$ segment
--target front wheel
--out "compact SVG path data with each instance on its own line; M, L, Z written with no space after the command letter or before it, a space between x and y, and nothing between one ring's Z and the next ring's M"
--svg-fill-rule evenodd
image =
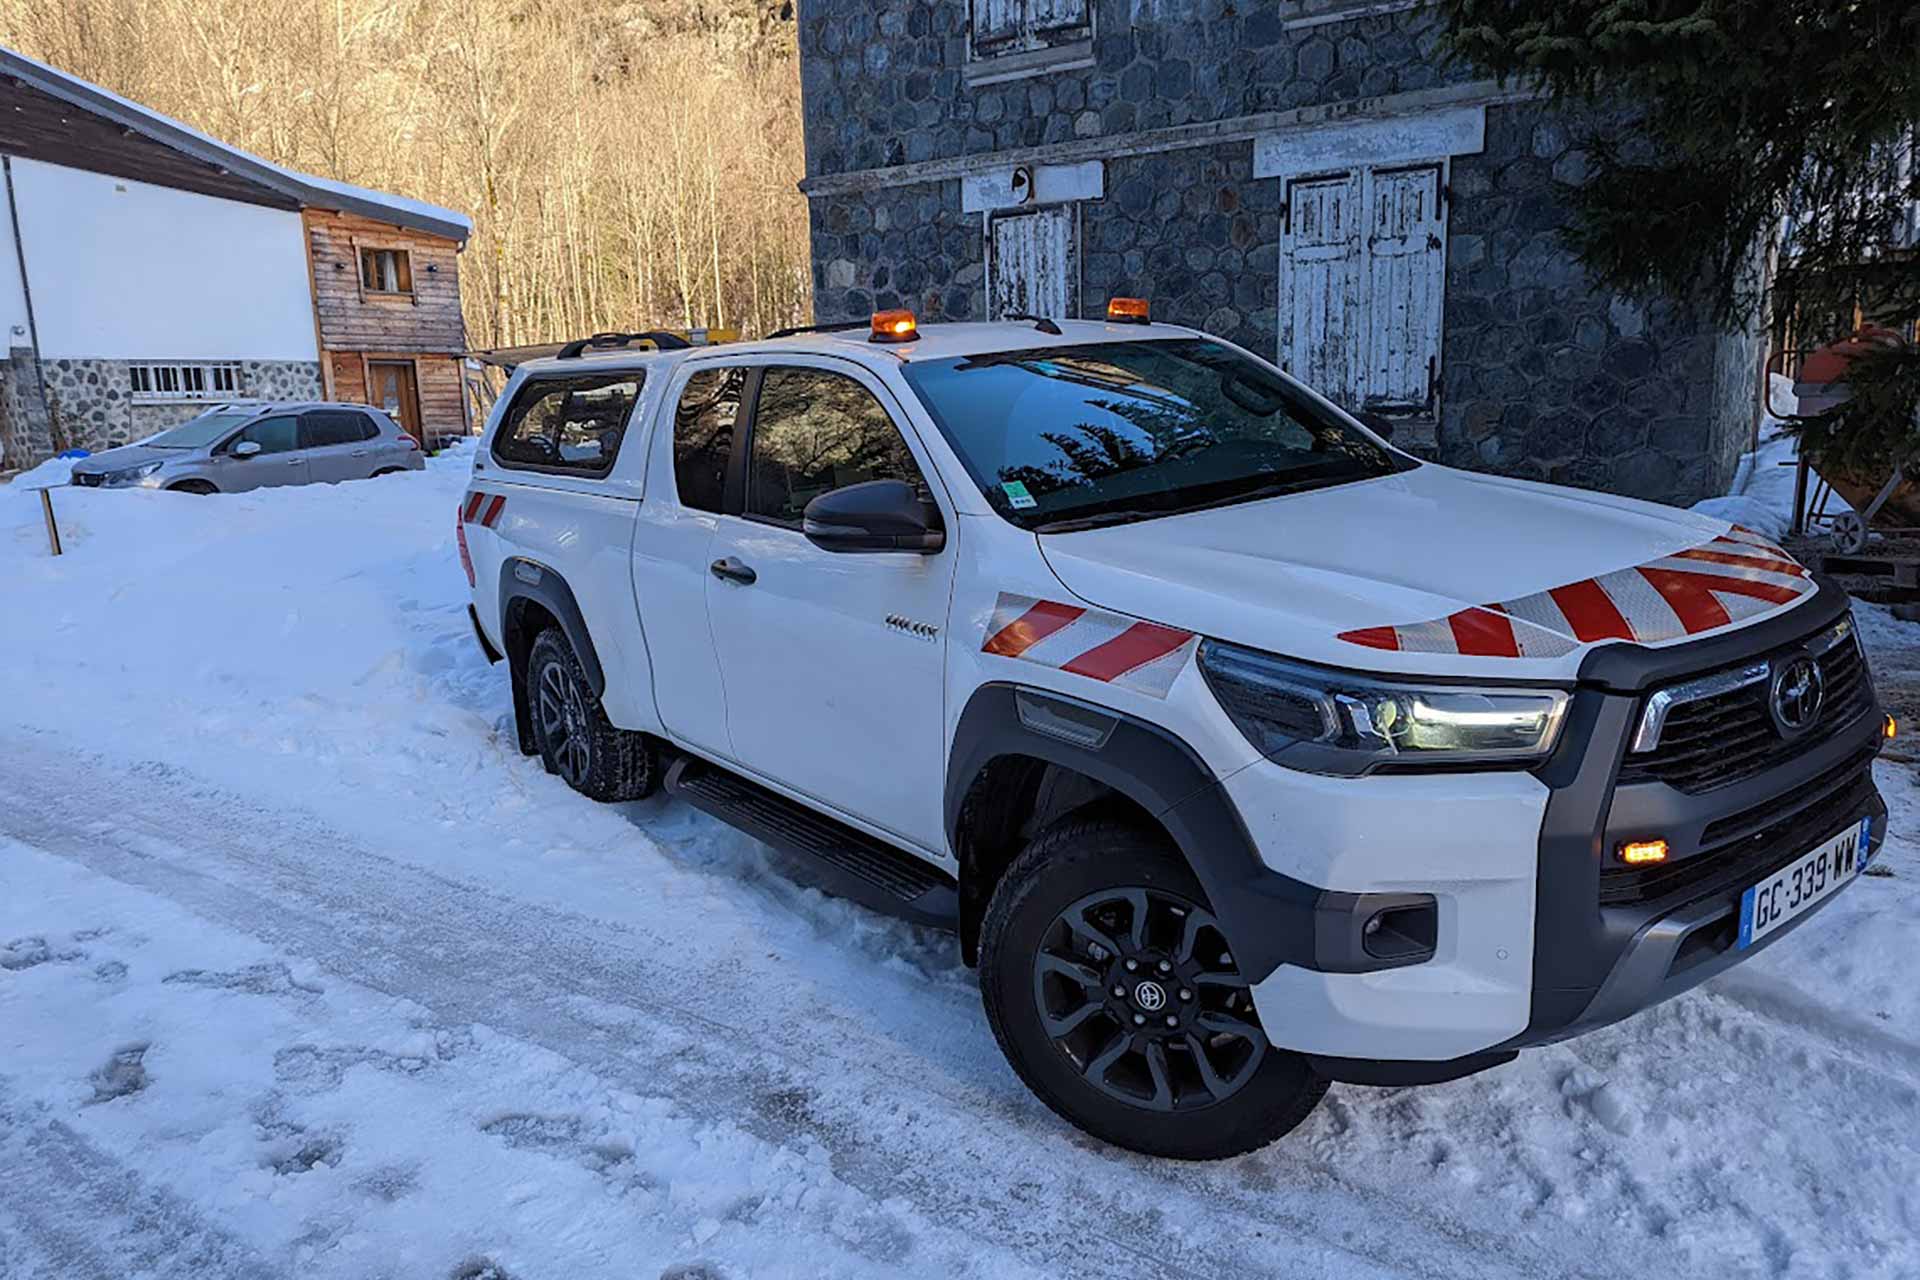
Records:
M642 799L656 788L658 754L645 734L618 729L608 719L569 643L558 629L549 628L538 634L527 656L526 681L536 744L548 772L558 774L570 787L595 800L609 802Z
M1163 835L1112 819L1068 817L1039 834L996 887L982 929L981 980L987 1016L1011 1064L1037 1096L1063 1118L1106 1142L1147 1154L1187 1159L1217 1159L1258 1149L1292 1130L1315 1108L1328 1086L1302 1056L1270 1044L1223 929L1189 868Z

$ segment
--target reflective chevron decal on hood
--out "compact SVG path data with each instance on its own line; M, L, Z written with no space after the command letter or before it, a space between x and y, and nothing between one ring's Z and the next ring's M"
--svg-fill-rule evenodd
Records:
M1432 620L1340 632L1339 639L1373 649L1495 657L1554 658L1585 644L1614 639L1653 643L1710 632L1796 602L1815 589L1808 571L1766 538L1739 525L1707 542L1642 564L1507 601L1474 607Z

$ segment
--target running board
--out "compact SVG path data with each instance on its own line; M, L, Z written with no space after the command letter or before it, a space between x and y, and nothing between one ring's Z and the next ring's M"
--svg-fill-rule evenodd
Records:
M721 768L684 755L673 764L663 780L667 791L709 814L806 863L822 891L861 903L869 908L920 924L952 931L958 927L958 897L954 881L930 865L878 839Z

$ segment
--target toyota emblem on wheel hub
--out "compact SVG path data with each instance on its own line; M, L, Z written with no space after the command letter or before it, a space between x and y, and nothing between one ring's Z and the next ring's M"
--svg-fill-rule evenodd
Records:
M1769 704L1773 720L1783 738L1795 738L1809 730L1818 719L1824 698L1824 673L1812 657L1802 654L1789 659L1777 669L1771 686Z
M1139 1007L1148 1012L1159 1011L1166 1004L1166 993L1158 983L1151 981L1143 981L1135 988L1134 997Z

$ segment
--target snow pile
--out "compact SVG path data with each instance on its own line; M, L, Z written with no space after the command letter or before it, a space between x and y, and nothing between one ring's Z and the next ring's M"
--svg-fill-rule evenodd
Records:
M1340 1088L1292 1138L1220 1166L1176 1166L1103 1150L1059 1123L1002 1062L952 943L805 889L763 848L668 799L598 807L514 750L506 677L473 644L453 525L469 462L463 451L381 480L201 498L144 491L56 490L68 555L47 555L37 494L0 486L0 956L0 1273L24 1275L675 1277L1194 1275L1406 1276L1919 1275L1920 990L1899 964L1920 911L1919 796L1910 764L1880 767L1897 833L1873 876L1740 971L1621 1025L1451 1085L1419 1090ZM1865 608L1862 625L1884 677L1920 673L1914 630Z
M1794 491L1799 454L1797 438L1787 433L1785 419L1800 411L1792 381L1779 374L1769 374L1769 407L1761 422L1756 450L1742 456L1728 495L1696 502L1692 510L1748 527L1776 540L1786 537L1791 527ZM1844 498L1835 492L1828 499L1828 510L1835 513L1850 509Z
M35 489L55 487L69 484L76 459L56 457L45 461L12 477L8 483L18 489Z

